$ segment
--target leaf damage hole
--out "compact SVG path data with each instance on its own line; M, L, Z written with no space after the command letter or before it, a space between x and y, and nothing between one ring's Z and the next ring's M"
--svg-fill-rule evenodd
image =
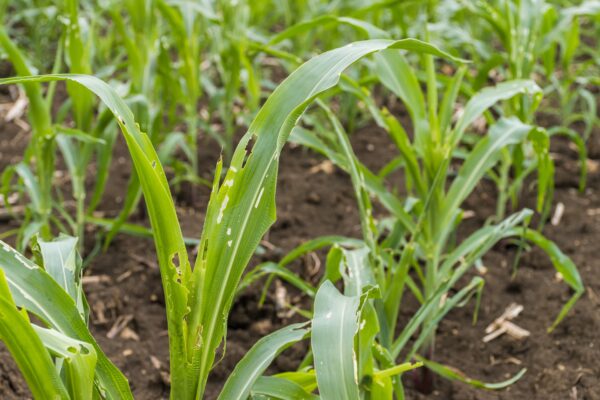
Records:
M174 253L171 258L171 263L175 268L177 274L177 278L176 279L177 283L181 283L181 275L182 275L180 262L181 264L179 253Z

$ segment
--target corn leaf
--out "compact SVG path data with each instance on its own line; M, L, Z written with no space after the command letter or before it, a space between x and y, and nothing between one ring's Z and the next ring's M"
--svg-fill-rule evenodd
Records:
M243 400L247 399L255 382L263 373L277 355L286 348L295 343L301 340L308 334L309 330L305 328L305 324L293 324L279 330L259 340L248 352L237 365L227 380L219 396L219 399L226 400Z
M23 375L34 398L69 399L69 396L56 370L53 362L48 352L32 326L26 314L18 311L17 306L13 300L5 276L4 269L0 267L0 338L6 345Z
M275 35L269 40L268 45L272 46L287 39L295 38L305 32L311 31L317 28L332 25L347 25L362 33L365 37L373 39L382 38L388 38L389 34L373 25L368 22L349 17L340 17L329 15L323 15L307 21L303 21L290 27Z
M272 376L263 376L256 381L251 392L252 397L265 396L270 399L289 400L316 400L320 397L310 393L309 393L298 384L289 380Z
M326 281L320 287L315 299L315 308L312 326L311 344L314 355L314 361L320 395L325 399L338 400L359 400L358 374L354 349L354 338L359 329L358 318L360 302L360 296L347 297L341 294L330 281Z
M78 340L73 339L55 330L32 325L34 329L42 341L45 347L55 356L59 357L62 373L64 377L67 389L72 399L90 400L93 399L95 370L97 355L92 345Z
M513 81L504 82L490 88L485 88L478 92L468 101L462 114L458 120L452 133L450 140L450 147L453 148L459 143L467 127L472 123L488 109L498 102L504 100L511 98L519 94L527 94L532 95L537 98L541 98L541 90L533 81L527 80L511 80Z
M462 203L472 191L489 169L495 165L499 158L501 151L508 146L522 142L534 128L530 125L524 124L514 117L510 118L503 118L490 128L489 135L479 141L473 150L466 158L451 186L447 193L443 216L440 222L440 227L447 227L441 231L440 238L443 240L451 226L451 220Z
M525 368L521 369L516 375L504 381L496 383L487 383L467 377L464 373L456 369L424 358L420 356L415 357L422 362L428 368L440 375L451 380L456 380L470 385L477 388L492 390L499 390L511 385L516 382L526 373L527 369Z

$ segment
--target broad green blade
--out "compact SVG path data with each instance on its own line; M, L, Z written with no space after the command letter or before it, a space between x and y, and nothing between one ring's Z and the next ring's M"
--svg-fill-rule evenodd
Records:
M297 37L303 33L319 28L330 25L347 25L357 30L367 37L373 39L389 38L389 34L373 25L367 22L348 17L339 17L331 15L323 15L307 21L303 21L287 28L270 39L267 45L272 46L285 40L288 39Z
M360 296L349 297L341 294L330 281L326 281L320 287L315 299L315 308L312 326L311 344L314 355L314 362L319 390L321 397L328 400L359 400L359 395L357 362L354 350L354 338L359 328L358 318L360 302Z
M266 396L269 398L283 400L316 400L320 397L306 391L298 384L289 380L271 376L263 376L258 379L252 388L251 396Z
M33 328L26 314L18 311L17 306L14 302L8 287L3 268L0 268L0 338L5 344L16 362L19 369L22 373L34 398L39 399L69 399L69 394L64 386L52 360L41 340Z
M387 50L379 53L375 56L375 71L383 84L393 93L404 102L411 116L412 121L417 124L426 123L427 119L427 115L425 101L422 90L414 71L400 52L392 50ZM426 127L416 125L415 130L417 134L421 133Z
M288 372L280 373L273 376L275 377L285 379L297 384L302 387L305 391L310 393L317 389L317 384L315 371L316 370L312 369L308 371L302 371Z
M498 102L504 100L509 99L519 94L529 94L539 99L542 95L541 90L533 81L527 80L514 80L498 84L497 86L483 89L476 94L468 101L462 114L456 124L450 138L450 147L453 148L459 143L467 127L472 123L488 109Z
M226 382L219 396L219 399L226 400L243 400L247 399L255 382L264 372L278 354L288 347L304 338L310 331L305 328L306 323L302 324L293 324L279 330L259 340L238 363Z
M41 239L37 240L43 268L76 302L78 298L78 287L77 283L81 277L80 263L78 263L77 245L78 239L74 237L67 236L63 236L51 241L45 241Z
M341 271L344 281L344 294L347 296L360 296L364 293L365 289L376 285L373 268L369 259L370 251L366 246L353 250L348 250L342 249L345 263L345 268Z

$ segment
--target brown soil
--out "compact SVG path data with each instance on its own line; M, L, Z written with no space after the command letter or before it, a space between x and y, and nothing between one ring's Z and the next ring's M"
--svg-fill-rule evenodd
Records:
M557 280L551 262L537 249L522 257L517 277L511 280L512 265L516 250L507 243L499 245L485 257L486 282L478 324L471 325L473 305L454 310L440 325L435 356L437 360L460 369L473 378L494 382L503 380L525 367L529 370L521 380L504 391L490 392L474 389L465 384L438 379L435 392L428 398L415 393L407 379L408 399L600 399L600 344L597 333L600 329L600 278L596 272L600 267L594 242L600 239L600 171L591 171L586 192L577 192L577 161L575 153L560 140L554 149L557 166L557 186L555 200L565 205L565 213L559 226L547 226L544 231L578 264L587 292L552 335L545 332L570 294L568 287ZM92 331L106 353L128 377L137 399L168 399L168 349L162 292L151 240L119 234L108 251L93 260L86 272L88 276L106 276L107 282L88 284L85 288L92 311ZM338 169L331 173L311 172L311 168L323 162L322 158L304 149L288 147L282 155L277 199L278 219L265 239L265 254L255 257L253 265L262 260L275 260L305 240L326 234L358 236L360 232L352 188L348 177ZM207 398L214 398L233 366L258 339L270 332L301 318L282 314L276 310L271 290L264 307L257 307L261 286L250 287L236 300L229 321L227 353L211 375ZM380 167L396 153L383 132L373 128L363 128L354 135L353 143L359 158L371 167ZM503 312L512 301L526 307L515 322L532 333L529 338L519 341L503 336L487 344L482 343L485 327ZM116 151L111 179L102 209L107 216L116 215L125 192L129 168L128 155L121 141ZM185 235L195 237L199 235L209 191L201 187L193 195L180 195L179 208ZM28 397L26 386L4 347L0 346L0 398L15 399ZM3 134L0 144L0 169L14 162L13 154L21 154L28 137L16 125L0 123ZM484 183L470 198L466 208L475 210L475 217L467 221L467 230L477 228L492 212L495 195L491 186ZM302 359L304 347L298 346L287 351L276 360L270 371L275 372L293 368ZM107 338L107 333L118 317L131 317L125 337ZM202 152L203 171L210 171L216 159L217 149L209 143ZM306 277L318 264L312 256L293 266ZM292 289L287 288L291 301L301 306L309 304ZM407 321L415 308L404 307L401 318ZM0 227L4 231L15 226L15 221L4 221ZM138 214L135 223L145 223L143 216ZM525 203L531 204L533 194L527 194ZM592 141L600 140L597 132Z

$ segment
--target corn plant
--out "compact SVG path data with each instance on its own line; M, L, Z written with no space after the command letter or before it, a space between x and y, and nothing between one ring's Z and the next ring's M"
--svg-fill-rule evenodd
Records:
M280 153L292 129L307 107L317 96L336 85L343 71L362 57L388 48L396 48L437 55L445 55L440 50L424 42L412 39L398 40L375 40L358 42L323 54L306 63L288 77L273 93L259 112L235 151L230 165L222 179L222 162L218 163L197 257L192 269L166 177L158 155L147 135L141 132L129 108L110 86L96 78L84 75L48 75L0 79L0 84L36 84L61 80L81 85L97 95L115 117L127 144L143 191L153 231L165 297L171 362L171 399L202 398L217 351L223 343L228 315L243 272L262 236L275 219L275 187ZM49 270L34 265L4 244L1 254L13 263L0 263L5 275L10 277L23 273L33 274L46 283L42 290L25 281L7 280L15 305L40 317L41 322L74 339L88 343L96 349L98 360L95 371L94 392L109 398L130 398L131 394L120 374L114 372L106 362L100 362L102 355L86 328L84 318L78 311L72 298L52 280ZM242 361L225 386L222 399L245 398L273 358L283 349L308 335L311 331L305 323L284 328L259 341ZM345 363L353 351L353 341L342 327L356 328L356 315L360 301L353 297L345 303L349 313L336 325L344 338ZM326 311L322 320L317 317L323 313L322 304L331 306L332 290L326 288L312 322L318 337L328 330L330 311ZM324 362L317 358L316 379L321 391L337 391L331 370L323 369ZM377 378L387 383L390 377L419 365L403 364L383 369ZM62 391L59 381L39 370L56 392ZM319 341L312 337L313 346L333 354ZM344 383L358 385L351 375L345 375ZM255 142L249 155L246 148L252 138ZM345 371L356 371L355 367L344 365ZM24 350L16 343L15 352ZM262 379L263 389L270 381ZM54 299L69 299L62 304Z
M397 50L385 50L376 55L375 69L383 84L404 103L412 120L413 132L412 140L400 122L386 110L377 107L368 90L349 78L342 80L342 88L364 102L378 124L387 131L400 155L378 173L371 172L356 158L342 125L326 105L320 104L330 122L329 127L315 125L312 130L297 127L291 139L323 154L350 175L355 190L362 227L362 245L353 244L342 238L321 238L296 250L278 264L268 263L260 266L247 277L247 284L263 275L272 274L290 282L311 297L318 293L314 287L286 269L286 265L299 256L320 247L333 246L327 257L326 271L322 281L343 279L347 292L358 285L372 285L380 291L380 297L371 300L380 328L376 338L394 363L401 355L407 361L414 357L424 362L428 369L449 378L462 380L478 387L500 389L520 378L524 370L505 382L489 384L467 378L433 361L436 328L440 320L453 308L463 304L472 296L480 296L484 280L477 276L455 293L451 292L461 278L501 239L514 237L533 242L548 254L554 266L574 292L549 328L549 332L562 320L584 290L577 268L555 245L538 232L527 227L532 211L525 209L495 224L487 224L455 245L455 232L462 219L463 211L460 207L481 180L493 174L507 146L531 142L540 157L546 157L548 134L541 128L526 124L514 117L502 117L493 123L488 133L470 148L463 148L463 138L470 124L496 103L520 95L535 96L541 91L532 81L520 80L509 81L480 91L472 96L464 107L464 111L453 124L452 116L465 70L462 66L450 81L439 103L432 56L423 56L427 79L427 96L422 94L415 71ZM398 335L397 328L399 312L404 294L408 290L420 303L420 307ZM385 177L398 168L403 168L407 197L403 198L386 188ZM373 216L371 197L376 198L391 215L378 223ZM431 375L424 368L419 387L426 392L431 390ZM457 172L453 173L454 160L463 160ZM412 343L408 340L416 334L416 340Z

